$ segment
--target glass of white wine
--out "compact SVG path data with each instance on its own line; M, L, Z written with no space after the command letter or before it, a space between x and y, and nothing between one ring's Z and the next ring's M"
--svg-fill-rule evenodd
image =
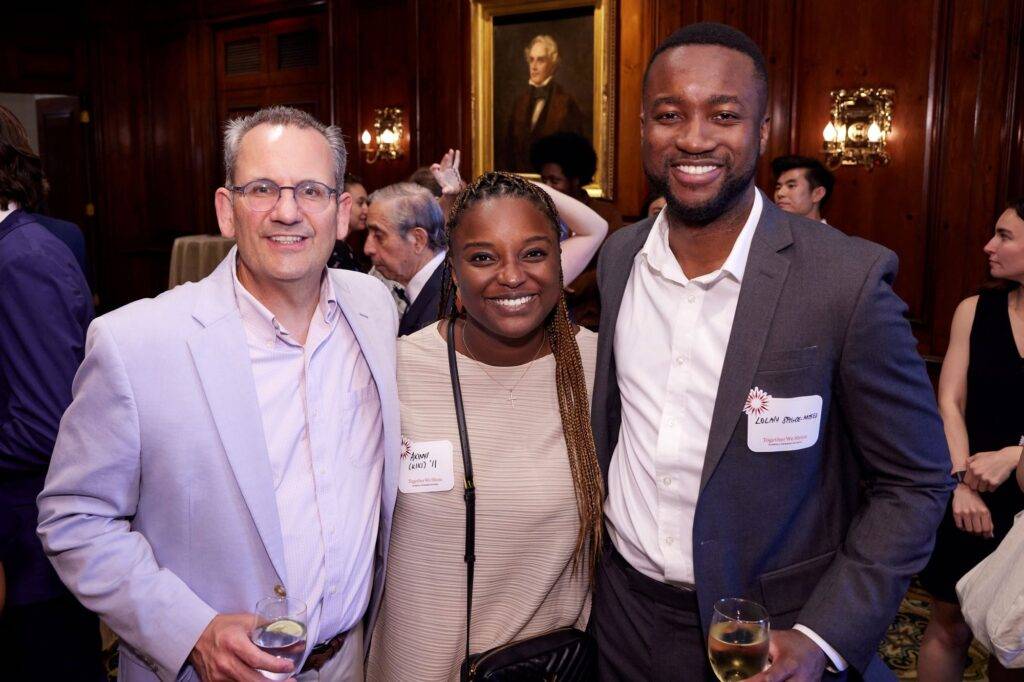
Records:
M713 671L720 682L732 682L747 679L764 670L768 666L770 625L768 613L762 606L752 601L734 598L723 598L715 604L708 640L708 654Z
M272 680L285 680L298 673L298 667L306 648L307 639L306 606L302 601L286 597L273 596L262 599L256 605L256 624L250 635L251 641L263 651L276 657L290 660L294 667L294 673L278 673L259 670L263 676Z

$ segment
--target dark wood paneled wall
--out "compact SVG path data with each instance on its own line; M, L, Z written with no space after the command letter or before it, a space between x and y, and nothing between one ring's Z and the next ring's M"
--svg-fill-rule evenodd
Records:
M0 48L0 90L75 95L91 114L91 172L96 215L86 233L93 243L104 309L163 290L171 242L179 235L216 232L211 195L221 181L216 87L215 36L219 28L299 14L324 13L328 27L328 83L330 116L350 139L351 167L371 189L405 178L418 167L436 161L450 146L464 149L463 169L472 167L469 71L470 0L179 0L133 8L126 1L86 4L71 14L20 11L11 39ZM906 299L922 354L941 357L953 308L986 278L985 260L980 251L1006 198L1024 193L1024 0L961 2L946 0L867 1L851 6L838 0L618 0L615 200L625 215L637 215L646 190L639 153L640 79L652 48L679 25L701 20L723 21L744 30L763 47L769 64L771 131L768 152L759 170L758 184L770 190L769 158L786 152L819 155L830 89L866 85L896 88L892 165L879 169L841 168L827 218L839 228L894 248L902 262L896 290ZM370 125L373 108L395 105L405 108L408 152L403 159L368 164L358 150L358 134Z

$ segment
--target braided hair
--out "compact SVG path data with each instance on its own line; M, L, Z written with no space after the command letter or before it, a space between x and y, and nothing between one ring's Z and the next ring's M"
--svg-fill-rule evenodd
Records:
M603 485L590 423L590 411L587 387L579 350L563 293L559 297L558 303L545 320L546 333L555 361L555 377L560 415L573 482L580 524L573 560L573 571L584 558L589 566L589 576L593 579L602 539ZM445 225L445 241L450 255L454 234L466 210L478 203L492 198L515 198L528 201L548 219L557 242L559 231L559 216L549 195L528 181L516 175L503 172L490 172L481 176L458 195L452 205ZM439 317L454 325L459 314L450 257L445 259L443 266L440 312ZM562 273L559 267L559 291L563 290Z

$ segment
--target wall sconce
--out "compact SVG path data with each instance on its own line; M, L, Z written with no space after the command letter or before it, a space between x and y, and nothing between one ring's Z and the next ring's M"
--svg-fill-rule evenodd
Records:
M382 158L389 160L399 159L402 155L402 143L404 130L403 119L403 110L399 107L386 107L374 110L373 126L373 134L368 130L364 130L361 136L361 147L366 156L366 162L371 164Z
M824 149L827 164L833 168L842 165L861 165L870 170L876 165L886 165L891 160L885 145L891 130L894 89L884 88L859 88L855 90L835 90L830 93L833 101L830 119L823 131Z

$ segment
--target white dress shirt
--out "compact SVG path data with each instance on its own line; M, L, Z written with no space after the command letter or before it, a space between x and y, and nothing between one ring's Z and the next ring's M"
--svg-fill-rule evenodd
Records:
M19 208L16 202L8 201L8 210L0 209L0 223L4 220L12 213Z
M642 249L636 254L622 300L613 341L617 380L621 396L621 428L609 469L608 494L605 506L610 538L617 551L639 572L658 581L684 586L694 585L692 534L694 517L717 392L753 236L762 212L763 198L756 190L752 209L726 260L718 270L688 280L669 246L667 212L660 212ZM808 630L797 625L833 658L831 648Z
M428 281L438 267L440 267L447 253L445 249L441 249L413 276L405 287L405 294L408 301L408 305L411 306L422 291Z
M298 343L269 310L243 287L233 266L235 293L246 334L272 473L282 533L288 595L306 602L309 647L357 626L369 603L376 548L383 460L383 427L380 401L373 378L356 339L337 302L330 277L323 277L318 305L313 313L305 344Z

